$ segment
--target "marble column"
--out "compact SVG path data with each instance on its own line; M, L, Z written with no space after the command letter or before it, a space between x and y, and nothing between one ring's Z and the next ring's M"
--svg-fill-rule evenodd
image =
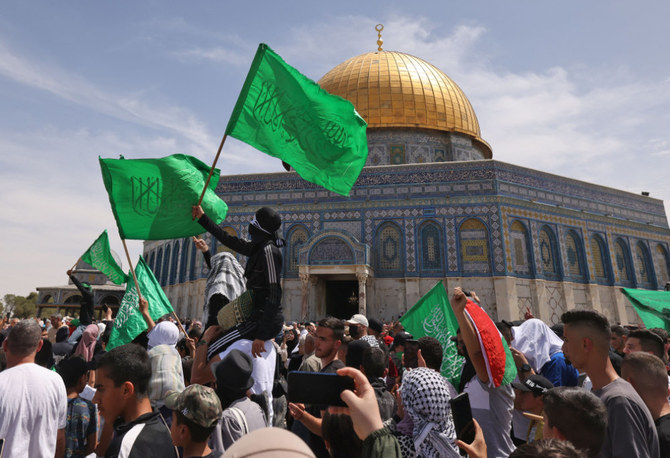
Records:
M359 308L359 313L366 316L366 308L367 310L366 301L366 285L369 274L365 272L359 272L355 274L359 284L359 292L358 296Z
M302 286L301 291L302 295L301 296L301 318L304 322L307 318L308 312L308 307L310 275L307 273L300 272L301 286Z

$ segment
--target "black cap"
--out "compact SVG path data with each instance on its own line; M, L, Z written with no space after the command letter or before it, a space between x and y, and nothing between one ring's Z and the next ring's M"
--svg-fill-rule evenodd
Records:
M375 318L370 318L368 319L369 323L369 328L379 333L383 332L383 323L379 320Z
M400 345L404 345L406 341L414 339L413 338L413 336L409 333L404 331L397 333L394 339L393 346L395 347Z
M536 397L544 394L550 389L554 388L554 386L549 380L542 376L537 374L533 374L521 383L517 382L512 382L511 385L515 388L521 391L533 393Z

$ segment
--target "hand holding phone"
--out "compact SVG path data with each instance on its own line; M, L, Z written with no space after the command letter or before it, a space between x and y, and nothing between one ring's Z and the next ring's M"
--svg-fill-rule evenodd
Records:
M475 440L475 429L473 421L471 408L468 393L464 392L449 401L456 431L457 439L458 439L465 443L470 444Z
M404 345L403 363L405 368L414 368L418 367L418 355L419 345L417 340L407 340Z
M350 377L335 374L293 371L288 373L288 393L287 397L289 402L298 403L331 406L347 406L339 395L345 390L354 390L354 380Z

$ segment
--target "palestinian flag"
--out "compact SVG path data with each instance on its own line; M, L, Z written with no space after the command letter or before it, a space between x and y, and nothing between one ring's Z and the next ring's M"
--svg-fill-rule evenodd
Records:
M489 380L489 385L494 388L511 383L515 378L517 374L516 366L507 343L497 328L495 324L484 310L477 304L469 298L465 308L465 313L467 317L474 325L485 361Z

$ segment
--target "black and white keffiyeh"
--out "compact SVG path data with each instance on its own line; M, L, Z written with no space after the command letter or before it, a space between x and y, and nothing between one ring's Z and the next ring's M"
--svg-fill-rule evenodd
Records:
M405 412L410 415L414 424L413 439L416 452L418 456L429 457L460 457L455 443L456 435L449 404L450 394L446 380L436 371L426 368L418 368L412 370L404 375L402 386L402 399Z
M207 319L207 307L211 298L215 294L220 294L226 297L230 301L240 296L246 289L245 285L244 270L233 254L226 252L222 252L212 256L210 261L211 267L205 287L205 308L204 323Z

